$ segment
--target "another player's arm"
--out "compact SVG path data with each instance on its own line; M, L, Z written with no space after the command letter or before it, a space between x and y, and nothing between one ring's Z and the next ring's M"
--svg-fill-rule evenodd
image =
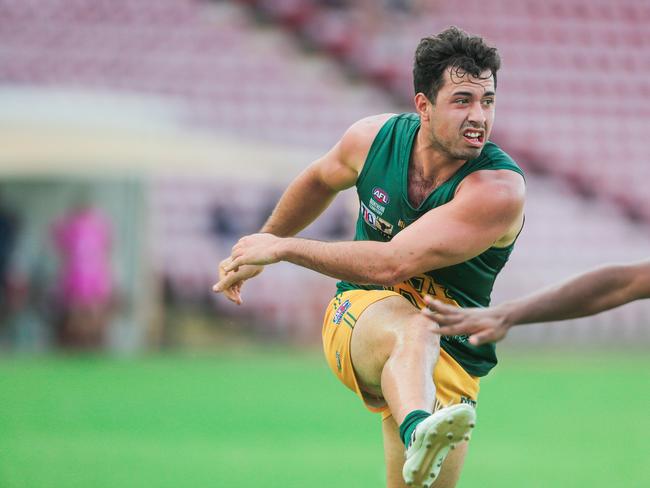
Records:
M362 284L394 285L422 272L459 263L478 255L492 246L505 235L520 227L523 213L524 183L520 175L506 170L494 171L481 171L468 176L451 202L431 210L388 242L364 241L342 242L323 242L293 238L282 239L266 234L259 234L243 238L233 249L231 269L250 263L267 264L279 261L288 261L333 277Z
M564 320L592 315L614 308L634 300L650 297L650 260L634 264L622 265L609 265L584 273L526 297L486 309L460 309L443 304L429 297L426 300L430 312L424 312L444 326L439 332L444 335L470 335L471 342L477 344L497 341L503 338L512 326L522 324Z

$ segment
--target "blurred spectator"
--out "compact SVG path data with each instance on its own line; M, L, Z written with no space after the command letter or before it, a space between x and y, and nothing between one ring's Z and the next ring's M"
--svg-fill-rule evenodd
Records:
M210 217L211 223L211 230L216 237L220 239L236 239L242 233L238 230L239 226L234 214L222 203L218 203L212 208Z
M2 193L0 187L0 323L4 323L4 318L8 310L10 299L9 295L10 289L9 285L11 256L15 246L18 229L18 218L15 212L6 207L2 199Z
M58 337L61 344L66 347L83 348L97 348L103 346L112 310L113 296L113 284L110 254L112 235L112 227L110 221L100 210L95 208L84 198L74 206L54 224L53 237L55 247L61 259L56 290L57 298L60 309L60 321L58 325Z
M318 0L318 2L317 3L325 7L330 8L348 8L350 7L352 2L349 0Z

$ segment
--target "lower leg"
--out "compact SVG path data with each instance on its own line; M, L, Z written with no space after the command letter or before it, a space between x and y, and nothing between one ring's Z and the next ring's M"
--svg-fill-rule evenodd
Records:
M383 397L392 412L392 448L386 450L389 469L389 486L402 487L407 482L414 486L430 488L439 474L445 458L467 434L473 422L474 414L456 406L451 410L444 409L432 416L436 393L433 378L433 372L439 356L439 339L435 332L438 325L415 311L410 303L400 297L388 297L368 307L357 320L351 340L351 354L356 378L364 394ZM404 446L413 439L413 444L408 446L404 463ZM396 427L402 423L402 432Z
M404 447L399 437L398 426L392 417L383 420L382 427L386 468L386 484L387 488L406 488L407 486L402 476L402 469L404 462ZM460 443L456 449L449 453L445 460L439 475L433 484L431 488L452 488L456 486L461 473L468 446L468 443Z
M396 422L400 425L409 413L415 410L425 411L431 414L435 400L435 386L433 380L433 371L439 356L439 338L431 330L438 326L416 314L408 328L402 336L397 338L392 351L383 368L381 375L381 390Z

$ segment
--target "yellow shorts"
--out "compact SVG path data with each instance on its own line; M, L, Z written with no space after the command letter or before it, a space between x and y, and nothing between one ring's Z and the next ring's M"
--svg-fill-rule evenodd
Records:
M330 367L340 381L359 396L370 411L382 413L384 420L392 415L388 407L382 400L373 406L373 399L363 395L358 384L353 367L350 352L352 333L356 322L367 307L378 301L391 296L401 296L394 291L382 290L353 290L338 294L330 303L324 318L322 336L325 356ZM443 406L460 403L476 404L479 390L479 378L469 374L447 353L441 347L439 359L434 370L433 379L436 386L436 403L434 410Z

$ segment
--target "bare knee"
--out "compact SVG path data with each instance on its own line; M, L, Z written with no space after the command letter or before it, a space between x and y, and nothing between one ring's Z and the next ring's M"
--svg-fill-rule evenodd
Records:
M419 314L413 314L404 324L399 330L395 341L396 345L420 346L431 350L435 350L439 349L440 337L436 332L439 327L436 323L429 320Z
M438 329L438 325L424 318L420 314L416 313L409 317L405 317L389 329L375 349L378 353L382 364L388 361L391 357L404 352L410 355L415 351L421 351L428 355L436 356L439 352L440 342L440 336L434 332Z
M381 380L381 374L385 364L390 358L403 352L407 356L412 356L415 351L422 351L427 356L435 359L439 349L439 336L433 332L439 327L433 322L422 315L410 304L401 297L391 297L377 303L367 309L359 318L355 326L351 340L351 348L352 360L361 388L370 386L379 387Z

